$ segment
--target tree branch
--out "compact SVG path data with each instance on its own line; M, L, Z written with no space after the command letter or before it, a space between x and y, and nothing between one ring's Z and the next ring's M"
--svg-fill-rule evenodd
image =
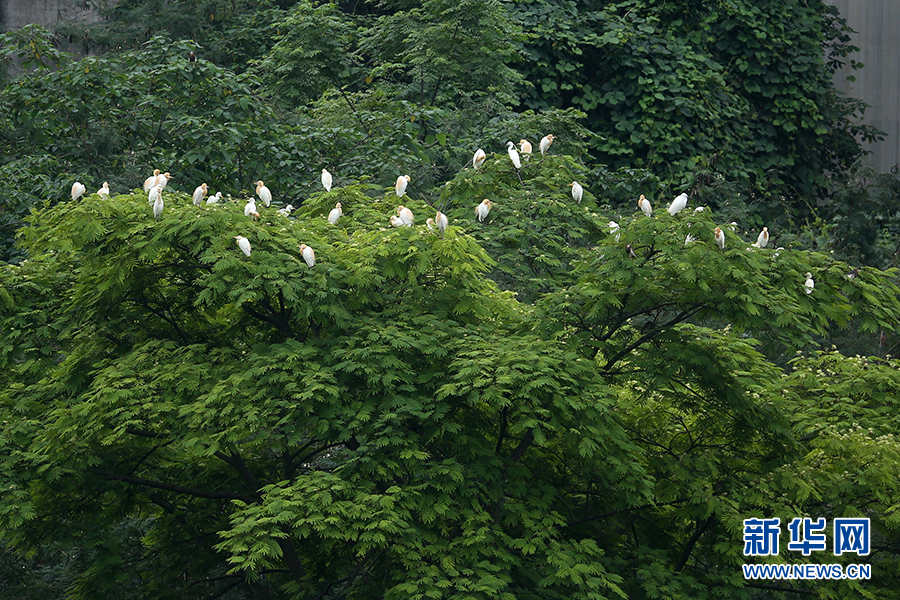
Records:
M254 499L244 495L232 492L218 492L208 491L162 482L132 476L111 474L100 472L95 472L96 475L106 480L115 481L121 481L126 483L188 495L201 498L212 499L233 499L240 500L246 503L253 503Z

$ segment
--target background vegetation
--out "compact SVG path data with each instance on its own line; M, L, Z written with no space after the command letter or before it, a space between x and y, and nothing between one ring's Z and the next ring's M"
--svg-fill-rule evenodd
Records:
M897 483L897 328L898 176L868 170L858 141L880 135L858 121L865 106L835 93L831 75L853 50L840 16L820 2L492 1L277 2L128 0L103 8L104 22L48 32L32 27L2 36L3 52L26 70L4 81L0 100L0 302L0 596L22 598L795 598L897 598ZM870 517L875 551L868 557L803 556L783 549L781 562L869 562L875 578L861 582L764 582L743 580L741 520L750 517ZM172 173L161 220L153 219L140 183L156 168ZM518 172L505 154L506 140L536 142L549 132L558 137L547 156L524 156ZM273 190L274 204L254 223L241 210L260 178ZM193 207L188 196L201 181L225 195L220 205ZM401 201L416 213L416 227L393 229L386 222ZM79 59L54 50L54 34L80 41L91 55ZM443 235L423 226L436 209L449 215L451 226ZM663 209L681 191L690 195L689 208L672 217ZM299 256L300 242L314 247L319 262L311 270ZM487 197L495 203L485 222L474 219L474 207ZM764 225L773 237L766 249L748 247ZM399 201L391 186L409 173L408 197ZM338 201L345 213L334 227L323 218ZM647 218L635 206L643 193L656 210ZM318 183L322 167L336 178L330 193ZM89 190L77 203L68 194L77 179ZM237 250L235 234L251 239L251 257ZM489 155L478 171L469 162L478 147ZM580 205L569 194L574 180L587 190ZM727 232L724 251L712 239L715 226ZM113 199L92 194L108 180Z

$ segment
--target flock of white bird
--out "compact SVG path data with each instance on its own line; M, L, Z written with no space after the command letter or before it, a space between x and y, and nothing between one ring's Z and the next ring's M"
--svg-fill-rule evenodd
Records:
M160 218L164 208L162 192L172 177L170 173L155 169L152 175L144 181L143 188L152 207L154 218ZM401 205L396 208L397 214L390 217L389 222L394 227L411 227L414 223L414 215L409 208ZM436 229L443 233L447 229L449 222L446 215L437 210L435 217L426 219L426 226L431 230ZM683 193L673 199L666 212L673 216L685 208L689 199L687 194ZM256 194L266 207L270 207L272 200L271 190L261 180L256 182ZM518 175L522 167L520 155L513 141L507 141L507 153ZM484 199L475 209L476 217L480 223L486 219L493 205L492 200ZM398 198L404 197L411 179L408 174L397 177L395 191ZM207 183L203 183L191 194L194 206L201 206L208 191ZM313 249L304 243L298 249L310 269L315 265L315 254ZM244 207L244 215L256 220L260 218L255 198L251 198ZM334 226L343 215L342 204L338 202L328 215L328 222ZM768 227L764 227L751 247L764 248L769 243ZM240 250L247 256L251 256L251 246L248 237L234 236ZM483 165L487 158L485 151L480 148L473 155L472 166L476 170ZM580 204L585 189L577 182L571 182L571 197ZM321 174L321 182L324 189L330 193L333 183L333 176L323 167ZM652 206L644 195L640 195L637 205L648 218L652 215ZM556 137L548 134L539 141L539 149L542 155L546 154ZM76 181L71 188L72 201L79 199L87 191L84 185ZM717 226L713 232L716 244L721 250L725 249L725 232ZM807 273L804 287L807 294L811 294L815 286L811 273ZM519 143L519 148L523 154L531 154L533 146L523 138ZM611 233L616 234L616 241L620 240L619 225L613 220L607 223ZM221 190L206 200L206 204L217 204L222 196ZM105 181L96 194L109 197L109 184ZM291 204L277 211L286 216L294 209ZM688 233L685 240L685 246L697 239ZM705 207L696 207L695 212L702 212Z

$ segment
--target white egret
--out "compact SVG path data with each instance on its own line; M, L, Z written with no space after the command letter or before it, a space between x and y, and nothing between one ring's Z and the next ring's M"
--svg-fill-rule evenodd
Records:
M323 167L321 175L321 182L326 191L330 192L331 190L333 179L331 174Z
M152 205L161 194L162 188L154 185L148 192L148 203Z
M74 201L81 197L86 191L86 187L82 184L77 181L72 185L71 192L71 196L73 201Z
M426 225L429 230L434 231L435 227L434 219L430 217L426 219Z
M473 167L476 171L486 160L486 155L483 149L479 148L475 153L473 157Z
M580 204L583 196L583 188L578 182L574 182L568 185L573 189L571 191L573 199L575 200L577 204Z
M757 242L754 244L752 244L758 248L764 248L767 244L769 240L769 235L767 227L764 227L757 239Z
M447 216L443 213L437 210L434 220L435 224L442 233L445 232L449 224Z
M414 221L414 217L412 211L408 208L402 205L397 208L397 212L399 217L404 225L408 227L412 226Z
M104 182L100 189L97 192L98 195L107 197L108 198L110 194L110 191L108 182Z
M621 234L619 233L620 227L617 222L611 220L608 223L608 227L610 230L610 234L616 233L615 241L618 242Z
M164 205L161 193L163 188L157 184L151 191L150 195L153 199L153 210L154 218L159 219L163 211Z
M148 177L143 184L143 190L148 193L150 189L156 185L156 180L160 173L160 169L155 169L152 176Z
M806 294L811 294L814 289L814 281L810 272L806 272L806 280L804 284Z
M521 139L519 143L520 149L523 154L532 154L533 150L532 144L525 139Z
M168 182L172 177L169 172L167 172L157 175L156 180L156 185L162 186L160 188L165 188Z
M390 224L394 227L399 227L403 226L403 222L400 218L400 217L396 215L392 215L389 220L390 220Z
M233 237L237 242L240 249L248 258L251 254L251 246L249 241L247 238L238 235Z
M694 209L694 213L700 213L704 211L705 209L705 207L704 206L700 206Z
M686 246L690 243L696 240L696 238L690 234L687 234L685 240L684 245Z
M257 181L256 193L263 202L267 208L270 206L272 199L272 194L269 188L264 185L263 181Z
M479 222L483 222L488 215L492 207L492 203L489 199L485 199L476 207L475 212Z
M508 147L507 151L511 161L516 169L521 169L521 163L519 155L512 141L507 141Z
M278 210L277 212L282 215L286 217L289 215L294 208L293 205L290 204Z
M217 204L221 198L222 194L221 190L214 195L208 199L207 198L206 204L208 205L213 204Z
M256 204L255 199L251 198L247 202L244 208L244 212L245 216L251 216L252 213L256 213L258 212Z
M674 199L668 208L668 213L673 216L686 207L688 201L688 197L686 193L683 193L674 198Z
M714 231L715 236L715 240L717 244L720 249L724 250L725 242L725 233L717 226Z
M201 206L203 199L206 196L208 189L207 183L203 183L195 189L192 196L193 204L196 206Z
M646 216L651 216L652 212L652 208L650 202L646 199L643 193L638 200L638 204L639 208L643 211Z
M542 155L545 155L550 146L555 138L556 137L551 134L541 139L539 146Z
M315 254L312 248L305 244L301 244L300 247L301 254L309 268L314 267L315 263Z
M398 176L395 185L395 192L398 197L403 197L406 193L407 187L411 179L409 175Z
M330 212L328 218L329 223L333 225L337 223L338 219L342 216L343 212L342 211L342 205L339 201L335 206Z

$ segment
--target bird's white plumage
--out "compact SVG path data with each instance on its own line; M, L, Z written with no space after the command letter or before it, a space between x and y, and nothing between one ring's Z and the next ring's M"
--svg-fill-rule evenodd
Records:
M143 190L148 193L150 189L156 185L156 180L160 173L160 169L155 169L152 176L146 178L143 184Z
M338 219L342 216L342 203L336 203L335 207L330 212L328 218L329 223L333 225L337 223Z
M806 280L804 284L806 294L811 294L814 289L814 281L810 272L806 272Z
M272 194L269 188L268 188L261 180L257 182L256 193L263 202L267 208L269 207L272 201Z
M251 216L251 214L258 212L255 200L251 198L247 202L244 208L244 212L245 216Z
M397 209L397 213L404 226L411 227L414 221L414 216L411 210L406 207L401 205Z
M644 195L640 195L640 197L638 201L638 205L645 215L649 217L652 213L652 208L650 202L646 199Z
M539 145L539 148L542 155L546 154L547 151L555 138L556 137L551 134L542 138Z
M331 174L323 167L321 175L321 182L326 191L330 192L332 187L333 179Z
M221 198L222 194L221 190L214 195L208 199L207 199L206 203L207 205L214 204L218 203Z
M284 216L288 216L294 208L293 205L289 204L288 205L276 211L280 214Z
M483 222L488 215L492 207L492 203L489 199L485 199L475 208L476 215L479 221L479 222Z
M157 175L156 180L156 185L158 185L162 188L165 188L170 178L172 178L171 173L167 172L163 173Z
M97 192L98 195L107 197L108 198L110 194L110 191L108 182L104 182L100 189Z
M725 242L725 234L720 228L716 227L714 231L715 240L719 248L724 250Z
M437 210L434 222L438 228L442 233L446 231L449 223L447 216L443 213Z
M473 157L473 168L477 170L486 160L486 155L483 149L479 148L476 151Z
M580 204L583 196L583 188L578 182L574 182L569 185L573 188L571 189L572 196L576 203Z
M159 219L164 209L164 204L161 193L163 188L157 184L151 191L151 195L153 198L153 210L154 218Z
M397 178L395 185L395 192L398 197L401 197L405 195L409 183L411 179L409 175L404 175Z
M313 249L305 244L301 244L300 247L301 254L309 268L314 267L316 262L315 255Z
M668 213L673 216L686 207L688 201L688 197L686 193L682 193L674 198L672 202L668 208Z
M159 186L153 186L148 193L148 203L152 205L161 195L162 188Z
M389 220L390 220L390 224L394 227L399 227L403 226L403 222L400 218L400 217L396 215L392 215Z
M525 139L521 139L519 143L520 149L523 154L532 154L533 150L532 144Z
M73 201L74 201L81 197L85 193L86 189L84 185L77 181L73 183L71 190L71 196Z
M759 248L764 248L767 244L769 240L769 235L767 227L764 227L758 236L757 241L754 245Z
M435 224L434 219L430 217L426 219L426 225L429 230L433 231L435 228Z
M519 155L516 149L515 150L515 145L512 141L508 141L508 147L507 151L510 159L516 169L521 169L521 163Z
M240 249L248 258L251 254L251 247L250 243L248 239L242 236L234 236Z
M195 206L200 206L208 190L208 187L206 183L203 183L195 189L192 195L192 201Z
M620 239L621 233L619 232L620 228L619 224L612 220L608 222L608 227L610 230L610 234L616 233L615 241L618 242Z

